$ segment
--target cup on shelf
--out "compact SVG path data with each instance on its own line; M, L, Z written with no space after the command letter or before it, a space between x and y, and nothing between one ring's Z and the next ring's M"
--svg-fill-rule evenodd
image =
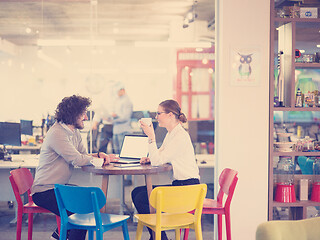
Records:
M311 201L320 202L320 182L314 182L312 185L311 200Z
M285 202L287 203L292 202L296 202L296 198L295 189L293 184L289 184L277 183L276 188L275 201L280 202Z

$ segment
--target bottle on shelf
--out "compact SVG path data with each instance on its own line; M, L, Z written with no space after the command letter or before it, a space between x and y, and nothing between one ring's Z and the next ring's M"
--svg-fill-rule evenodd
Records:
M283 62L283 52L281 49L278 54L278 66L277 64L278 72L277 82L278 86L278 95L279 107L284 107L284 79Z
M303 106L302 103L302 96L300 88L298 88L296 95L296 101L295 106L298 107L302 107Z

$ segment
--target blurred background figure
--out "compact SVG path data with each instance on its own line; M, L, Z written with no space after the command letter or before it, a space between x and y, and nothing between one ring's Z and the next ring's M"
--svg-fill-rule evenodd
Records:
M113 88L117 96L114 102L113 107L113 112L111 113L113 126L113 152L117 154L119 154L124 136L132 132L131 123L131 117L133 109L133 105L130 99L126 93L124 84L121 82L116 82Z
M107 152L109 143L112 145L113 130L113 126L111 121L110 118L111 116L109 111L105 108L100 108L94 115L93 119L92 132L92 152ZM88 137L89 139L90 135L89 133ZM90 140L87 142L90 143Z

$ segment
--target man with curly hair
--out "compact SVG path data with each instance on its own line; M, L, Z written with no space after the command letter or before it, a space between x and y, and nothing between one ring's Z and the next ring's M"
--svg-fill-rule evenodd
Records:
M89 164L93 161L99 162L99 157L103 165L109 164L111 160L116 160L115 155L108 155L102 152L88 154L81 137L79 130L84 128L84 121L88 119L86 112L91 103L89 98L74 95L72 96L63 98L61 102L59 103L55 112L55 117L56 121L52 127L48 131L41 148L39 163L32 188L32 197L34 202L39 206L47 209L57 215L59 215L59 212L54 191L54 184L68 184L71 177L74 166L83 166ZM73 229L69 231L68 240L84 240L86 235L86 230ZM57 228L56 231L52 234L51 239L59 239Z

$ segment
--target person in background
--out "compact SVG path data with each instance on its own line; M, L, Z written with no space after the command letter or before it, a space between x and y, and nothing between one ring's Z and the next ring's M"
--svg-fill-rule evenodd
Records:
M125 135L130 133L132 129L131 128L131 117L133 109L133 105L130 99L126 93L124 86L122 83L119 82L115 84L114 89L115 90L117 94L117 98L115 99L114 106L114 112L110 115L112 115L113 131L113 143L114 153L119 154L120 152L121 145L123 141Z
M152 166L158 166L169 162L173 168L173 180L172 185L175 186L191 185L200 183L199 169L195 158L194 149L189 135L186 130L182 127L181 123L185 123L187 120L185 114L181 112L181 109L178 103L174 100L167 100L160 103L156 114L156 118L160 127L166 128L168 132L160 148L158 150L156 143L153 125L148 126L144 122L140 121L141 127L146 135L148 136L149 142L149 157L140 159L141 164L151 163ZM141 186L134 189L131 194L133 202L139 214L150 214L148 196L146 186ZM162 240L167 239L165 232L163 231L161 235ZM150 235L150 240L153 239L152 234L152 230L148 228Z
M34 181L31 192L34 203L60 216L54 191L54 184L68 184L71 177L74 166L82 166L87 165L93 162L100 162L104 165L109 164L110 161L118 159L113 155L108 155L102 152L92 154L88 154L82 140L79 130L84 128L84 121L88 119L86 111L92 102L89 98L75 95L63 98L61 102L59 103L55 112L55 117L56 121L52 127L48 131L41 148L39 162L36 172ZM84 240L86 235L86 230L73 229L68 232L68 240ZM59 239L59 235L57 230L52 234L51 239Z
M112 142L113 132L113 126L111 121L109 120L111 116L110 115L110 110L109 112L107 106L101 106L95 113L93 118L92 131L92 152L98 152L98 151L107 153L108 144ZM90 133L89 135L89 139L88 143L90 143ZM99 143L97 145L97 141L98 139Z

